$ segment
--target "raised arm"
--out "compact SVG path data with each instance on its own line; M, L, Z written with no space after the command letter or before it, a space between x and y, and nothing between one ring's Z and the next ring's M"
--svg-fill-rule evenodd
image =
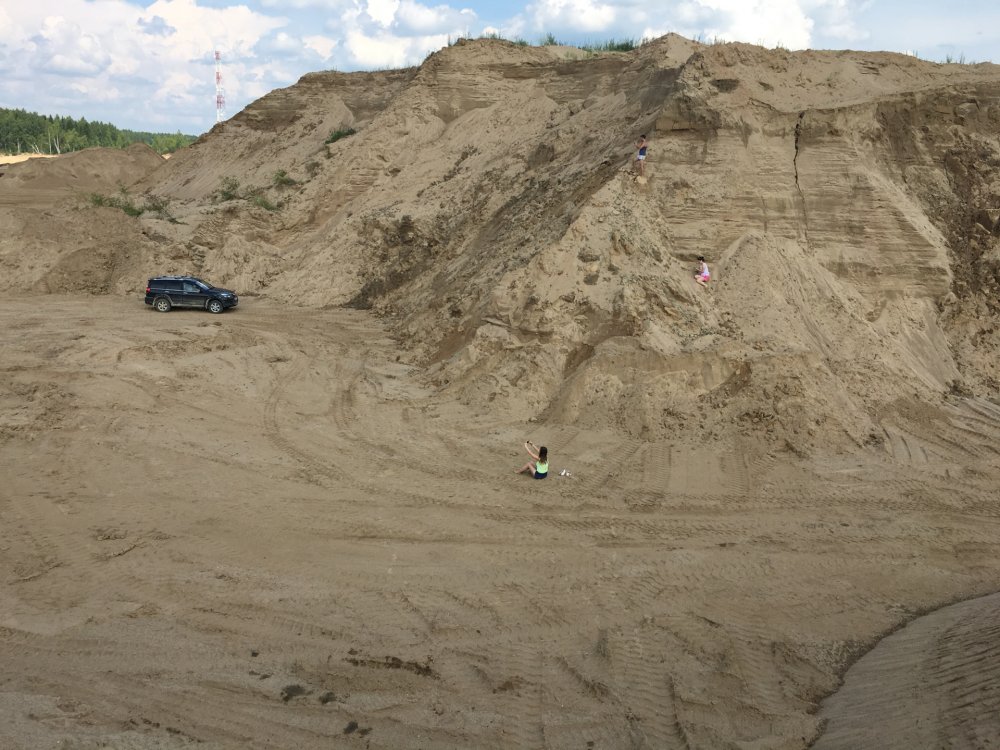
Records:
M524 445L526 450L531 457L537 461L539 458L536 446L530 441L525 441Z

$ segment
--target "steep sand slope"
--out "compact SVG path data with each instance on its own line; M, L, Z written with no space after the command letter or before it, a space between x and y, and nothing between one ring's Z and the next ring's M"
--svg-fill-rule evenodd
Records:
M594 56L563 48L522 48L499 42L466 42L434 54L417 70L359 76L319 73L248 108L142 184L188 202L188 224L168 231L178 268L187 267L244 290L299 304L368 306L393 316L395 326L429 366L434 383L507 412L614 423L636 435L656 437L683 431L711 440L736 428L806 452L816 445L849 449L886 440L877 415L903 397L933 402L948 390L988 395L996 384L989 359L997 344L988 303L996 286L999 186L980 165L997 158L1000 76L995 66L943 66L891 54L769 51L746 45L701 46L671 35L629 54ZM275 214L242 202L207 203L227 175L284 206ZM620 170L639 131L653 139L648 180L638 184ZM719 282L707 293L690 283L691 262L706 254ZM360 132L325 146L328 132L348 127ZM279 168L300 182L294 185L271 185Z
M881 414L903 399L936 404L945 392L989 396L997 391L995 304L1000 285L1000 182L990 165L1000 164L1000 73L995 66L938 65L894 54L772 51L741 44L704 46L670 35L628 54L591 55L568 47L524 48L498 41L463 42L434 54L419 69L361 74L318 73L263 98L167 163L109 171L104 182L138 179L131 191L171 202L168 214L132 222L110 211L64 210L40 222L21 211L17 245L6 251L13 270L6 283L21 288L135 291L152 272L194 272L249 293L306 306L351 305L384 313L426 366L433 384L505 413L616 425L636 436L721 439L733 429L797 451L885 445ZM64 177L84 190L85 166L61 159L62 166L23 165L0 180L0 195L54 197L46 191ZM652 138L648 180L636 181L621 170L640 131ZM709 258L718 282L707 292L691 283L691 264L699 253ZM83 242L53 250L42 227L76 225ZM76 252L102 256L101 272L79 275ZM239 197L223 201L220 191L226 179ZM350 128L357 133L328 144L329 134Z

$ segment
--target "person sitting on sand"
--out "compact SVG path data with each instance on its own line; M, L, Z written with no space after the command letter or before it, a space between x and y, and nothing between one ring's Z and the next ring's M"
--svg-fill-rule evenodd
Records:
M642 134L636 144L637 152L635 161L637 170L639 176L644 176L644 163L646 158L648 145L645 134Z
M539 448L530 441L525 441L525 448L534 461L526 464L514 473L527 473L532 475L536 479L543 479L547 476L548 470L547 448L543 446Z
M698 256L699 266L694 277L695 281L703 286L707 287L707 283L710 279L710 273L706 262L704 256Z

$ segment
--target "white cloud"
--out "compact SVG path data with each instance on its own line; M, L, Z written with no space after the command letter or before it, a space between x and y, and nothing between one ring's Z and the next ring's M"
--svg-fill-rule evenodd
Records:
M869 5L868 1L859 2L855 0L805 0L804 7L816 21L815 31L817 35L845 41L856 41L864 39L870 36L868 32L859 27L856 18L859 12Z
M403 67L418 64L430 53L446 45L449 39L472 33L478 33L476 14L469 10L456 10L448 5L427 6L412 0L364 0L364 6L359 2L345 9L339 18L330 20L326 25L330 37L344 39L334 56L335 62L346 69Z
M283 31L263 37L256 45L254 51L255 55L290 57L301 54L306 45L304 40Z
M358 30L348 32L345 44L347 50L356 62L363 66L372 67L382 67L386 66L399 67L403 66L406 60L405 53L399 39L390 35L369 36Z
M399 0L367 0L366 12L369 17L381 26L386 27L390 26L394 20L396 12L399 7Z
M185 71L167 73L152 99L156 102L162 102L170 106L178 106L189 107L198 104L199 82L189 73Z
M251 10L244 4L225 8L211 8L198 6L196 0L157 0L142 14L146 19L159 15L170 25L180 30L161 46L170 50L172 57L196 58L218 47L233 55L251 55L254 46L265 34L288 25L285 19L266 16Z
M287 12L290 10L310 10L314 9L333 13L340 12L346 7L358 4L358 0L259 0L259 5L265 8L275 8Z
M618 5L629 5L630 3L612 4L590 0L540 0L526 8L527 15L533 20L536 29L550 31L562 28L585 32L595 32L606 31L614 25L618 17Z
M91 87L81 86L80 89L85 89L85 93L87 97L94 101L105 102L113 102L121 99L123 92L116 87Z
M690 0L680 5L680 19L688 26L687 33L691 36L703 36L710 39L717 38L727 41L743 41L771 46L779 44L796 49L808 47L811 41L814 22L805 12L799 0Z
M411 0L402 0L396 13L397 29L423 35L438 33L446 33L461 29L468 31L473 30L477 18L475 13L468 9L457 10L447 5L440 5L432 7L426 6Z
M42 27L35 38L36 58L34 62L36 68L60 75L80 75L93 76L102 72L111 63L111 56L100 40L92 34L86 32L77 24L57 16L52 16L45 19Z
M329 37L317 35L303 37L304 45L325 60L330 58L334 50L338 44L338 40Z
M434 35L419 37L403 37L384 32L370 35L358 30L353 30L347 33L345 47L353 63L364 68L398 68L419 63L429 52L439 49L447 44L448 35Z
M95 45L92 38L80 37L78 45L74 48L67 48L65 52L50 54L51 49L46 49L44 53L44 66L48 73L70 76L96 76L105 70L110 62L111 58Z
M0 6L0 51L6 46L20 46L28 44L28 35L23 26L16 22L14 17L12 17L4 7Z

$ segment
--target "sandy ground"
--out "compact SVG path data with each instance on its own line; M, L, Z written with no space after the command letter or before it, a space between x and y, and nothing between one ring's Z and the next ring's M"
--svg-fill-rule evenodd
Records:
M14 155L0 153L0 165L5 164L11 164L18 163L32 159L39 158L54 158L55 155L41 154L25 154L25 153Z
M167 162L146 146L91 150L0 168L0 743L0 749L351 748L664 748L743 749L989 747L997 735L996 658L1000 385L1000 67L936 64L892 54L769 50L742 44L702 45L670 35L624 55L463 40L410 69L352 74L318 72L262 98ZM194 273L242 294L237 311L155 313L139 301L146 278L157 273ZM550 448L552 477L542 483L515 475L526 438ZM622 171L641 132L653 141L644 182ZM714 277L706 290L691 279L696 256L706 255Z
M1000 407L971 398L900 418L884 450L802 458L766 452L736 436L727 449L709 451L681 442L651 442L552 423L500 422L427 389L387 331L368 312L294 309L250 297L222 317L188 310L157 315L133 297L7 296L0 305L0 528L0 745L4 748L402 748L804 747L820 733L819 700L836 689L846 667L880 637L928 609L994 591L1000 567L996 496ZM550 447L553 476L542 483L514 475L526 437ZM950 720L967 729L976 713Z
M15 155L9 154L4 154L0 153L0 165L18 163L32 159L43 158L41 159L54 158L60 155L40 154L30 154L24 153ZM169 159L171 154L163 154L163 159Z

